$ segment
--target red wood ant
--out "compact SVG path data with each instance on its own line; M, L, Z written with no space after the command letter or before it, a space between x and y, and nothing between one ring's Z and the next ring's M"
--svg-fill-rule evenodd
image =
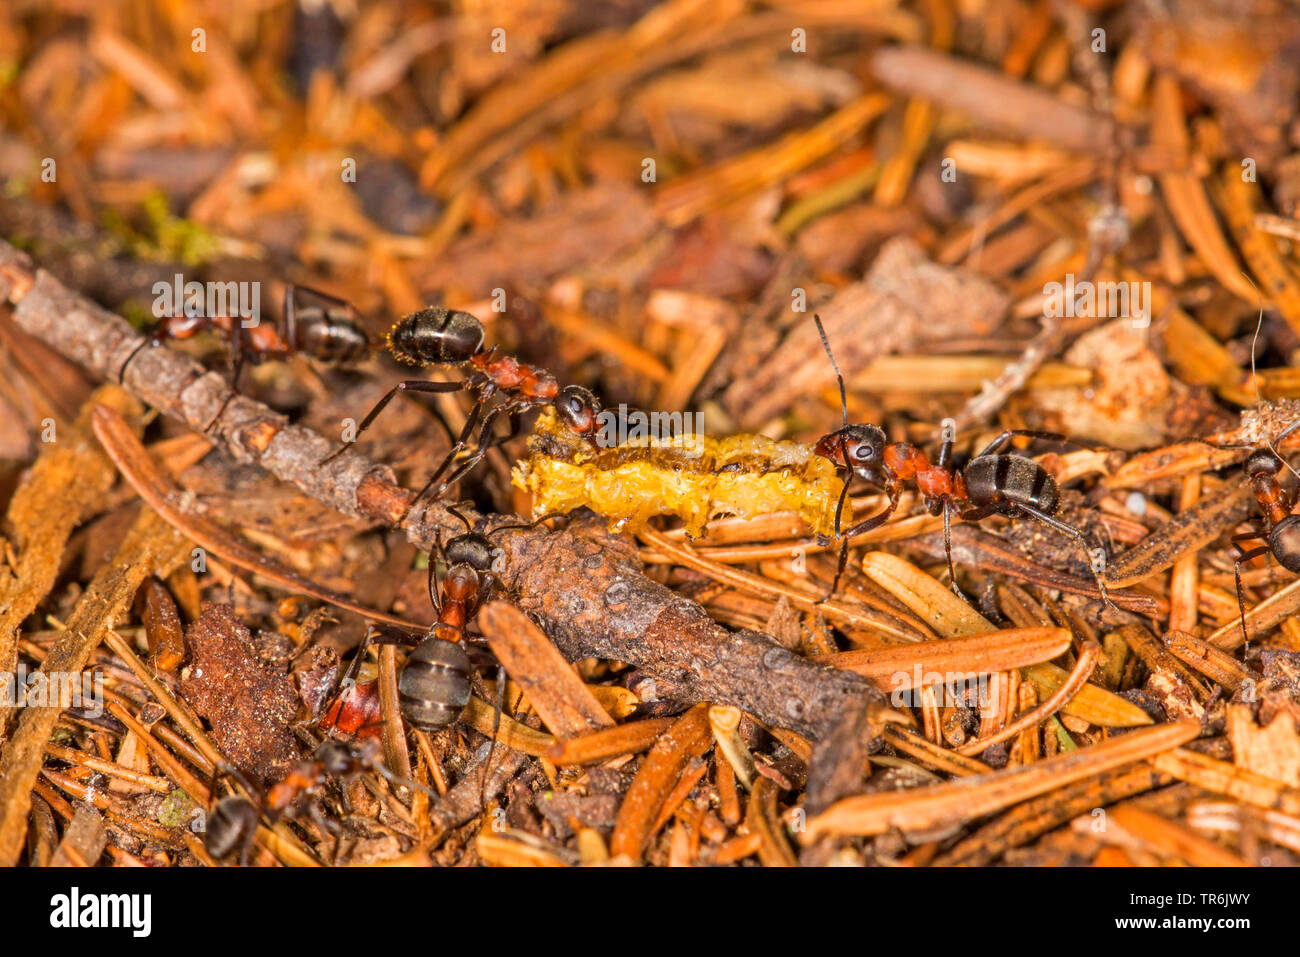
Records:
M1231 541L1237 555L1234 565L1234 576L1239 608L1239 618L1244 644L1249 643L1245 609L1245 596L1241 576L1241 565L1270 553L1288 572L1300 573L1300 515L1293 514L1297 503L1296 493L1278 482L1278 474L1285 468L1297 474L1277 450L1277 446L1300 427L1300 419L1283 429L1265 448L1244 446L1252 450L1245 463L1244 470L1261 513L1264 526L1262 532L1256 529L1234 536ZM1260 400L1256 362L1256 351L1263 322L1263 309L1262 305L1251 348L1251 371L1256 391L1256 400ZM1263 538L1266 543L1246 551L1241 546L1242 542Z
M248 327L240 317L225 315L212 316L183 314L163 317L144 341L131 352L118 371L118 381L122 383L129 365L145 347L159 347L169 339L185 340L211 328L223 333L231 343L231 391L204 431L211 430L237 392L245 361L257 364L268 359L280 360L299 353L326 364L345 364L357 361L368 353L371 344L353 306L344 300L314 289L288 284L285 290L283 313L280 323L257 323Z
M1102 599L1113 609L1104 581L1105 549L1091 547L1082 532L1056 517L1060 496L1056 481L1042 466L1027 457L1004 452L1016 436L1069 442L1057 434L1026 430L1005 430L959 471L952 463L955 427L951 420L944 420L939 458L933 465L921 450L906 442L887 443L884 432L875 425L848 423L846 388L819 316L813 317L838 381L843 414L843 427L820 438L814 450L845 470L845 481L835 513L835 535L842 539L837 571L830 590L833 594L846 567L849 539L883 525L897 508L904 482L914 482L931 515L942 515L944 546L952 589L961 597L953 565L951 545L951 513L957 512L964 521L974 522L993 515L1031 517L1077 540L1087 556ZM841 529L842 508L854 475L885 489L889 502L883 511L847 529Z
M485 332L480 321L470 313L433 306L402 318L387 335L387 347L397 361L421 367L433 364L468 365L472 371L461 381L403 380L383 396L359 424L355 436L359 437L399 392L446 393L467 390L476 394L476 400L463 428L441 465L416 496L411 507L428 493L463 451L469 448L476 428L479 432L472 451L442 482L432 497L437 500L449 486L471 471L492 446L492 428L499 416L516 414L545 405L553 406L569 428L579 435L592 438L597 429L600 404L588 389L574 384L561 388L550 372L522 363L510 356L498 356L496 347L484 349ZM347 449L348 442L322 460L327 463ZM492 398L499 393L505 397L500 404L487 408Z
M380 746L378 741L370 739L357 743L328 740L319 745L311 758L301 762L282 780L273 785L262 796L234 767L226 766L216 772L234 777L256 801L240 795L228 795L217 802L206 822L204 841L205 848L212 857L221 859L239 849L241 866L246 863L259 820L264 818L272 825L282 818L293 818L299 814L301 799L315 794L327 777L350 777L373 770L393 783L418 789L436 797L430 790L415 782L400 778L387 770L380 760ZM309 812L323 832L337 829L314 804L308 806Z
M1246 461L1244 469L1261 512L1264 525L1263 533L1255 529L1232 537L1232 543L1238 554L1234 564L1234 571L1243 640L1248 643L1249 639L1245 619L1245 599L1241 576L1241 565L1270 553L1289 572L1300 573L1300 515L1293 514L1296 504L1295 493L1281 484L1277 477L1281 469L1289 467L1271 447L1254 451ZM1272 444L1275 446L1300 427L1299 420L1280 433ZM1247 550L1242 549L1240 542L1265 537L1266 544Z
M355 682L370 643L415 644L398 677L399 707L409 725L428 732L450 726L462 717L469 702L475 671L465 647L468 642L467 630L477 609L492 591L494 576L495 547L487 535L477 532L455 504L447 509L466 525L466 532L438 544L438 552L446 569L439 582L438 563L431 555L429 566L429 593L438 617L427 633L418 638L395 628L372 626L368 629L332 701L325 706L315 725L318 731L363 737L378 737L381 732L377 682ZM535 525L535 523L500 526L492 534Z

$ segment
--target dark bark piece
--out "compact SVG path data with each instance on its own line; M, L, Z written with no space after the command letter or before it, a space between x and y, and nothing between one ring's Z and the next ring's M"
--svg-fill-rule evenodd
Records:
M182 671L181 695L210 724L213 743L241 772L265 784L284 778L299 757L290 726L297 714L297 698L285 666L270 663L257 655L250 631L234 616L231 606L205 603L200 619L190 626L185 635L192 663Z

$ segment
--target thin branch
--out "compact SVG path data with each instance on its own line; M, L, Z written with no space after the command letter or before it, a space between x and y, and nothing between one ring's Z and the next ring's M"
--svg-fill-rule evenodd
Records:
M643 576L632 545L591 525L582 531L516 530L498 536L505 557L501 582L514 605L530 616L569 660L591 657L630 662L654 680L657 697L689 703L704 701L738 706L763 722L816 738L829 729L848 701L864 696L871 704L873 736L889 713L882 696L858 675L812 663L785 650L766 634L749 630L731 632L714 622L702 607ZM311 497L351 517L402 529L411 542L426 550L463 527L439 502L406 513L414 494L396 484L392 470L352 450L322 466L334 443L247 397L234 396L214 429L213 438L239 461L256 464ZM13 247L0 240L0 299L13 303L13 320L19 327L94 373L115 381L123 363L144 338L124 320L69 289ZM136 396L199 432L207 426L231 392L224 378L166 347L144 349L130 364L123 385ZM518 521L504 516L489 520L489 527Z

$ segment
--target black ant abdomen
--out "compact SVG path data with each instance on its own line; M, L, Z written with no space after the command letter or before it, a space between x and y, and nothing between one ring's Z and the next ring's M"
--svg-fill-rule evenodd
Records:
M369 338L362 329L353 323L336 321L327 318L321 321L300 324L297 331L295 346L299 352L309 355L323 363L333 365L347 365L358 362L366 356L370 347Z
M484 328L477 318L466 312L439 307L430 307L408 315L397 322L388 333L387 342L390 352L398 361L417 366L424 366L436 363L463 363L481 351L485 336Z
M429 636L412 651L399 677L398 688L400 707L403 715L412 726L427 731L434 731L455 723L463 714L469 703L471 692L472 665L460 644Z
M1026 457L1015 455L987 455L971 460L962 473L969 502L976 507L999 505L1028 506L1053 516L1058 509L1060 498L1057 482L1041 465Z
M1300 515L1291 515L1274 525L1269 534L1269 542L1270 550L1281 565L1287 570L1293 573L1300 573Z
M237 796L228 796L220 799L206 821L204 837L204 848L213 858L222 859L237 850L248 846L257 827L259 815L258 809L247 799Z

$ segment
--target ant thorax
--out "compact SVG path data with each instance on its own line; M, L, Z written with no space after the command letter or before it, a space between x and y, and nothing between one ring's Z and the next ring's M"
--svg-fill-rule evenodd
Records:
M586 506L609 520L612 530L637 529L654 515L669 514L682 518L691 537L701 535L708 521L723 516L749 517L783 511L796 511L818 536L833 534L837 500L842 484L834 464L805 445L746 433L721 439L699 434L681 434L662 439L648 437L623 445L603 449L568 429L549 408L539 418L528 441L527 456L514 468L513 485L534 495L533 515L564 513Z

